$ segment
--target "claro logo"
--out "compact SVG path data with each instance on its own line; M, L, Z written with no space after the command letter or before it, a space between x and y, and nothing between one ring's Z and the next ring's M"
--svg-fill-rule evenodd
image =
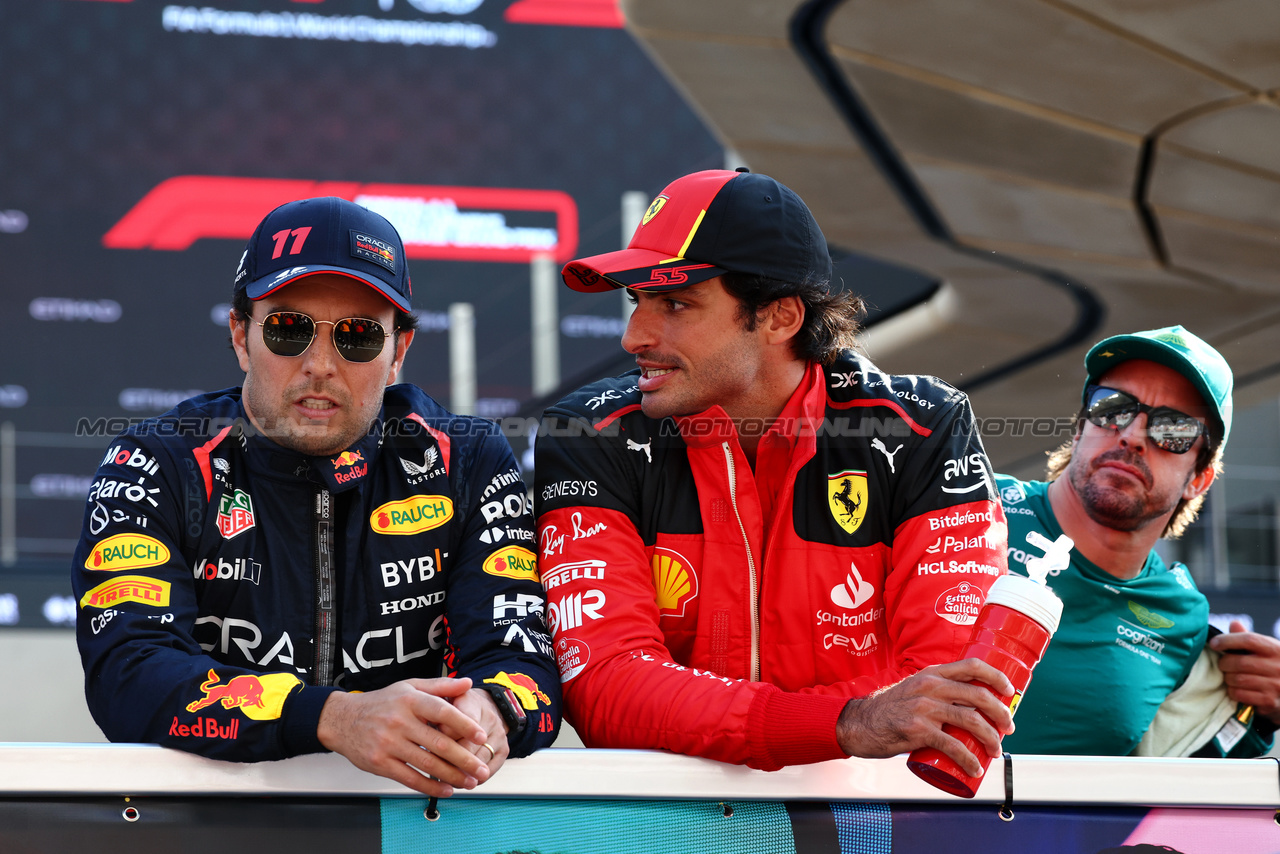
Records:
M411 535L434 529L447 523L453 517L453 505L451 499L436 495L417 495L409 498L383 504L373 511L370 517L370 528L377 533L392 535Z

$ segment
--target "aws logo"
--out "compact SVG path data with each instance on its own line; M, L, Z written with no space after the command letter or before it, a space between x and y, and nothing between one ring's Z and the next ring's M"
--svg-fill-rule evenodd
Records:
M656 600L661 616L684 617L688 603L698 596L698 581L696 572L689 561L681 555L669 549L658 547L651 556L651 568Z
M851 535L860 527L867 511L868 495L867 472L857 470L847 470L828 476L828 489L829 509L838 525Z
M530 580L536 582L540 580L537 568L535 553L521 547L509 546L491 554L484 561L482 565L484 572L494 575L519 580Z
M131 533L112 535L96 544L83 565L89 570L112 572L136 569L164 564L170 559L170 553L165 545L152 537Z
M450 498L437 495L417 495L406 499L385 503L374 510L370 517L370 528L377 533L391 535L411 535L434 529L447 523L453 517L453 504Z
M641 225L647 225L661 210L669 199L666 195L659 195L654 199L644 215L642 219Z

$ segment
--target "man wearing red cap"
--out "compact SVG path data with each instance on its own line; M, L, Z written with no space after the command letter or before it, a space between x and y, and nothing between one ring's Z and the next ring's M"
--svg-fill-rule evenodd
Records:
M882 757L934 745L977 774L979 761L941 728L947 722L973 732L992 756L1012 726L1009 710L976 680L1009 697L1014 692L1003 674L980 661L956 661L989 585L1005 570L1006 528L966 396L934 378L888 375L850 348L861 301L849 293L830 293L831 264L824 237L803 201L775 180L748 172L706 171L673 181L651 204L627 249L571 262L562 273L567 286L588 293L626 287L637 305L622 340L639 370L585 387L547 410L537 438L535 491L541 570L569 718L588 746L660 748L768 769L849 756Z

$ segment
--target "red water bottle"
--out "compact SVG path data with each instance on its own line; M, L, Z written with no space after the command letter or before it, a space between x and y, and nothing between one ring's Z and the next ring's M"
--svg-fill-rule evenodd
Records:
M1041 582L1017 575L1006 575L995 579L960 658L979 658L1000 670L1011 680L1015 693L1011 696L995 695L1014 713L1030 680L1034 666L1038 663L1058 625L1062 609L1062 601ZM981 761L983 771L977 776L970 776L951 758L935 748L920 748L910 754L907 765L916 775L943 791L965 798L974 797L991 758L977 739L967 731L951 725L943 725L943 731L957 739ZM991 690L985 683L972 683Z

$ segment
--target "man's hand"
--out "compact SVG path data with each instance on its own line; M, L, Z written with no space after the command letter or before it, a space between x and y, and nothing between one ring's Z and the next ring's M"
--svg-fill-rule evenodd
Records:
M1280 724L1280 640L1247 630L1241 621L1231 621L1230 632L1215 636L1210 642L1210 648L1222 653L1241 652L1250 654L1223 654L1219 660L1219 667L1224 673L1228 694L1235 702L1253 705L1256 712Z
M471 748L477 749L486 742L486 731L452 702L470 692L471 679L407 679L368 693L333 692L325 702L316 731L323 746L344 756L358 768L394 780L427 796L449 797L456 787L470 789L489 778L491 772Z
M971 680L986 683L999 695L1011 696L1015 690L1005 675L987 663L972 658L947 664L930 666L867 698L850 700L842 712L837 725L837 737L846 754L867 758L885 758L923 747L934 747L951 758L972 777L981 774L983 768L977 759L958 739L942 731L943 724L950 724L970 732L993 758L1000 755L1000 737L1013 731L1012 717L1008 708L985 687L968 684Z
M486 742L479 745L467 740L461 742L466 748L486 762L491 777L502 766L509 754L506 725L491 696L485 691L473 689L454 700L454 706L480 724L487 734Z

